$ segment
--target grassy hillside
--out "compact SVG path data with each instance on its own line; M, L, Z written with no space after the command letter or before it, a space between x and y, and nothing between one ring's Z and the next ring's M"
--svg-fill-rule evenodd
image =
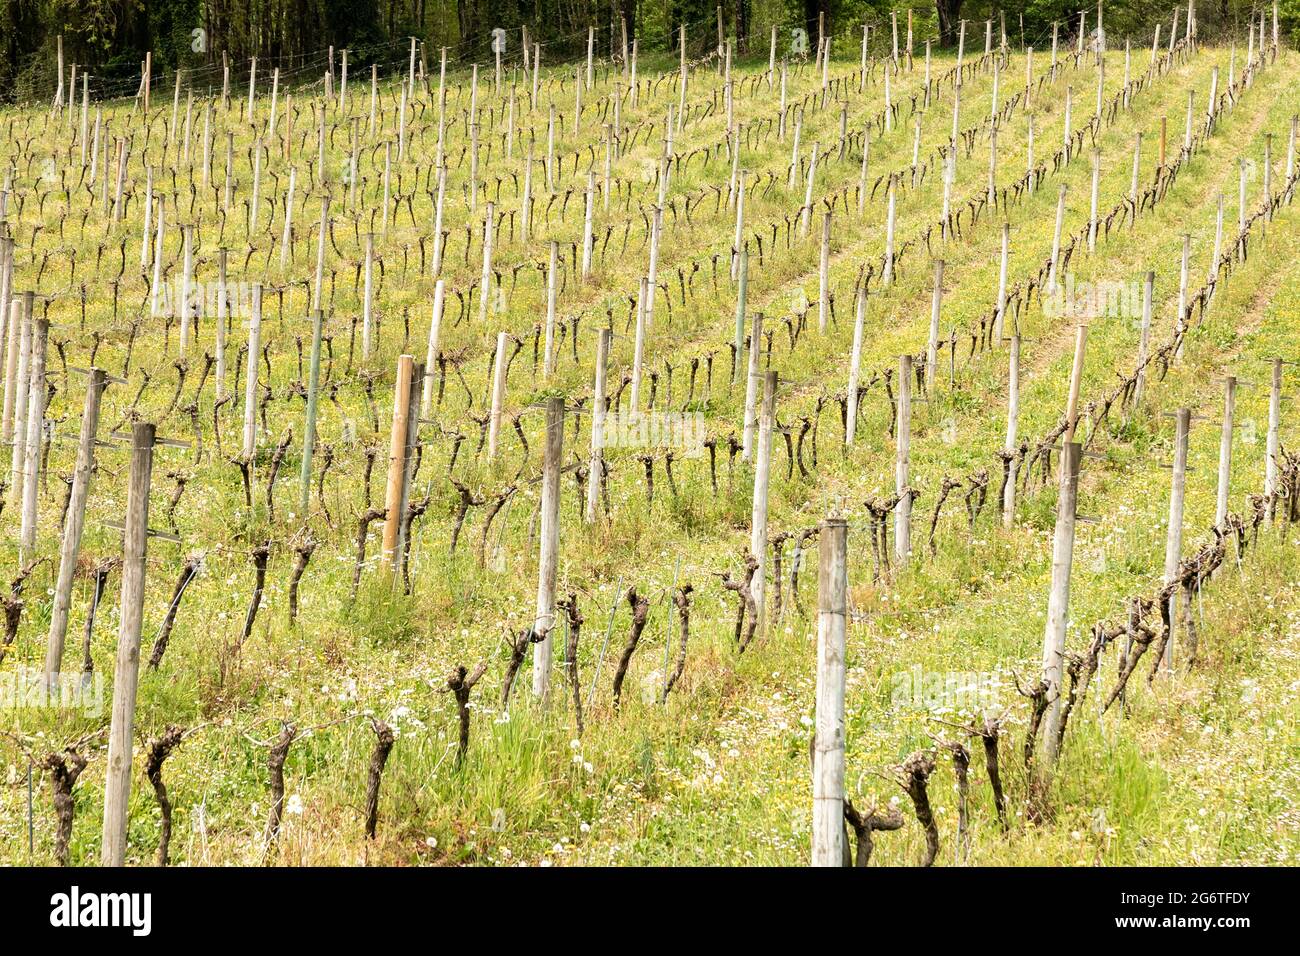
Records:
M164 764L175 864L804 864L809 857L817 618L816 537L800 537L833 512L850 521L846 795L860 808L898 803L905 826L876 836L873 864L915 863L926 840L894 768L928 750L941 865L1297 863L1297 541L1285 499L1194 597L1195 663L1178 628L1172 672L1147 679L1154 652L1142 658L1121 704L1101 710L1118 676L1120 641L1103 652L1046 791L1033 793L1022 751L1042 655L1059 472L1033 456L1060 439L1078 323L1089 326L1076 436L1086 447L1070 595L1068 648L1082 653L1097 622L1123 622L1131 596L1155 593L1163 579L1175 408L1192 408L1183 557L1212 539L1224 376L1239 376L1229 508L1247 519L1264 483L1271 360L1300 349L1293 125L1300 75L1297 55L1178 45L1149 66L1149 43L1136 37L1132 56L1013 51L900 62L845 41L829 62L736 60L692 62L684 95L676 61L642 58L633 84L616 63L544 65L538 74L448 69L442 112L437 67L407 94L402 73L371 87L366 77L277 91L262 77L255 99L155 80L151 101L112 100L57 114L42 106L0 111L15 292L37 291L36 314L49 319L49 433L33 550L19 546L20 506L7 489L0 557L8 581L34 559L0 675L27 676L44 661L65 504L90 365L128 380L106 388L99 438L144 419L190 446L156 448L149 524L182 540L150 539L127 861L154 861L163 817L145 769L148 746L174 724L186 733ZM112 568L88 645L102 708L7 707L0 715L0 861L53 863L57 831L46 756L74 743L89 762L76 783L70 861L98 862L121 575ZM764 314L760 366L779 372L768 533L781 541L781 578L765 548L767 619L743 653L736 644L737 580L749 550L753 464L728 449L744 432L746 378L732 379L738 285L730 275L741 180L748 262L745 315ZM647 271L667 121L674 123L653 312L646 331L639 409L655 424L699 424L707 441L607 447L608 483L594 523L584 522L598 328L612 328L607 397L630 415L638 283ZM580 610L581 734L569 691L567 615L556 615L550 700L534 698L530 646L507 704L502 703L511 643L535 624L545 398L565 399L557 593ZM411 497L409 588L380 557L382 518L369 523L359 587L352 591L360 516L383 506L398 355L424 360L437 277L447 295ZM880 566L870 508L893 495L899 356L926 356L936 256L946 263L933 388L912 387L912 556ZM130 455L125 440L97 449L63 668L77 677L97 564L120 554ZM330 196L321 297L325 334L310 509L302 514L299 487L321 206ZM1027 443L1013 524L1003 528L999 495L1006 431L1009 335L1021 335L1019 437ZM1066 186L1059 282L1068 289L1118 291L1112 306L1066 312L1045 292L1060 186ZM186 266L180 225L193 225L195 328L182 358L179 316L150 306L157 275L175 302ZM996 816L980 741L957 728L1000 715L1007 826ZM843 420L858 287L866 282L857 437L846 446ZM1156 273L1143 398L1105 402L1137 369L1142 275ZM512 335L497 456L487 450L494 350L499 330ZM227 320L225 394L217 395L218 250L240 303ZM449 672L481 663L463 762ZM239 458L248 362L260 367L248 498ZM364 805L379 721L394 732L369 840ZM289 725L282 822L275 840L268 754ZM634 623L629 588L649 603L616 709L611 683ZM1010 225L1005 342L985 332L998 302L1002 223ZM150 170L166 223L161 264L143 242ZM558 242L554 372L544 372L550 242ZM959 792L947 742L970 748L968 820L958 841ZM831 212L828 327L818 330L822 216ZM490 202L497 216L486 320L480 314L484 217ZM447 162L442 273L432 275L439 154ZM941 219L957 77L961 77L950 225ZM676 589L690 584L689 636L681 675L663 701L683 635ZM251 283L262 284L261 355L246 355ZM594 184L592 272L581 277L587 174ZM241 642L263 542L271 551L252 632ZM373 323L363 355L367 235L373 233ZM1177 323L1183 235L1190 235L1187 330ZM892 276L885 282L889 176L896 173ZM1094 148L1100 150L1096 249L1088 251ZM290 621L289 582L305 541L314 541ZM159 667L144 666L172 604L175 622ZM294 176L290 255L280 259L291 168ZM200 568L177 602L173 594L188 557ZM531 154L531 235L520 220ZM100 116L100 157L81 162ZM34 790L33 843L28 851L28 765ZM1290 447L1291 404L1282 402L1281 444ZM1222 193L1226 219L1215 263L1216 210ZM930 532L944 479L962 482L949 493ZM1296 394L1295 367L1285 365L1283 398ZM1138 203L1129 201L1138 135Z

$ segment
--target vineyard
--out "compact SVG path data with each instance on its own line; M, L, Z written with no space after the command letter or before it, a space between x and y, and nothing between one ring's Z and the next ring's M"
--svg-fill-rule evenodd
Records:
M721 33L704 55L641 49L633 35L557 63L517 31L492 62L466 63L414 42L363 68L334 48L291 78L256 59L195 75L144 66L135 95L101 93L93 76L62 62L48 100L0 108L0 363L4 383L0 529L0 863L111 865L533 864L1001 865L1300 863L1300 585L1300 425L1300 213L1295 198L1300 59L1263 6L1237 43L1202 44L1191 7L1129 39L1095 30L1095 13L1023 41L998 21L962 22L958 47L941 48L901 18L816 37L801 49L775 31L741 55Z

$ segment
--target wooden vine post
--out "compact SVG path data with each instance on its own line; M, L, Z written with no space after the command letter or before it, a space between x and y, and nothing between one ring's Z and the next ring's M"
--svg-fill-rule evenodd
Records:
M1165 558L1164 579L1166 585L1173 584L1177 579L1182 556L1182 543L1186 476L1191 410L1187 408L1180 408L1174 413L1176 428ZM1182 589L1174 588L1169 597L1169 638L1165 644L1161 665L1162 670L1171 671L1173 667L1173 638L1178 622Z
M488 450L489 458L495 459L497 455L501 421L505 395L507 372L507 350L509 339L509 332L499 331L497 339L494 359L488 439Z
M1176 340L1175 355L1176 360L1182 359L1187 328L1189 273L1190 263L1191 235L1186 233L1183 236L1177 313L1175 323Z
M1043 679L1047 686L1048 703L1039 737L1039 745L1047 765L1054 764L1058 754L1058 731L1061 719L1061 688L1075 532L1079 467L1082 451L1081 444L1067 440L1062 446L1056 520L1054 533L1050 592L1042 658Z
M607 329L600 329L598 333L592 415L592 432L584 517L585 522L589 524L596 522L598 510L600 488L603 480L604 460L603 452L606 411L607 365L612 333Z
M560 481L565 409L564 398L551 395L546 401L540 509L540 545L538 570L537 611L533 631L547 635L535 646L533 664L533 695L544 703L549 699L552 650L551 632L555 621L555 592L559 545Z
M1264 492L1268 502L1270 521L1275 513L1276 499L1279 486L1280 418L1282 367L1284 361L1280 358L1274 358L1271 363L1271 376L1268 430L1266 439Z
M734 350L732 380L739 381L742 373L744 357L744 333L748 278L748 243L741 245L736 259L737 265L737 301L736 305Z
M1148 271L1144 278L1141 323L1136 377L1134 383L1133 400L1134 406L1139 406L1142 401L1145 388L1146 374L1146 366L1149 360L1149 343L1153 309L1154 271Z
M754 634L762 635L765 625L765 589L770 468L778 375L774 370L764 374L764 389L756 449L751 522L751 555L758 565L750 588L754 599L757 627Z
M28 403L26 418L26 441L23 449L20 548L20 558L24 561L36 546L38 496L44 439L44 426L47 396L46 369L46 355L50 323L43 317L32 319L31 328Z
M1000 345L1004 337L1007 300L1007 288L1010 247L1010 222L1002 222L999 276L994 321L993 337L995 345Z
M132 430L132 451L125 521L120 617L106 775L102 841L102 863L106 866L122 866L125 858L132 763L132 752L144 600L150 488L156 430L153 423L136 422Z
M556 314L558 287L558 242L552 240L549 245L549 262L546 273L546 300L544 334L543 378L548 380L555 374L557 362Z
M227 367L226 348L228 303L227 298L227 278L228 250L224 247L218 250L218 277L216 295L215 362L215 398L219 402L226 397L226 377Z
M373 283L374 245L374 233L368 232L365 238L363 298L362 319L362 354L363 360L369 361L372 349L373 325Z
M1085 355L1087 335L1087 326L1080 324L1076 330L1076 339L1067 399L1066 416L1066 426L1063 438L1064 442L1073 442L1078 421L1078 408Z
M404 353L398 360L394 390L393 416L390 437L390 449L385 500L385 519L382 544L382 562L387 566L392 566L397 552L399 532L402 521L402 502L405 486L406 461L410 396L414 372L414 358Z
M61 544L60 559L47 642L44 676L47 691L54 692L60 673L78 554L83 530L87 498L94 461L94 450L103 390L108 379L103 369L91 368L89 375L77 456Z
M838 867L844 859L845 720L844 716L847 603L847 522L842 518L829 518L824 522L819 535L818 627L815 731L813 753L813 808L812 865Z
M757 425L756 409L758 397L758 390L763 378L761 367L762 339L764 315L756 311L751 322L749 345L748 366L742 435L742 459L750 462L753 458L753 446Z
M911 494L909 487L911 412L912 398L913 362L911 354L900 355L896 431L895 489L898 500L894 510L895 524L895 552L897 563L906 563L911 550L910 540Z
M6 403L10 428L8 437L12 440L11 471L9 485L9 494L14 507L21 509L27 433L26 424L30 378L30 357L31 351L33 294L29 291L22 294L20 314L13 320L19 328L16 354L11 342L10 357L10 373L6 379L13 382L13 404Z
M22 418L18 408L24 408L23 387L26 380L26 367L25 352L29 326L25 305L26 295L20 298L13 295L5 306L9 309L6 341L4 405L0 439L4 442L14 442L14 455L21 440L14 418ZM10 257L14 251L13 239L8 239ZM7 265L12 269L12 261Z
M1229 376L1225 379L1223 412L1218 469L1216 499L1215 526L1222 529L1228 513L1228 507L1230 487L1235 403L1237 380L1235 376Z
M861 364L862 341L864 329L867 297L865 287L861 287L858 293L855 311L855 319L850 361L848 386L846 400L845 445L852 445L854 441L859 400L858 392Z
M640 411L640 395L643 376L648 302L649 295L647 278L641 277L639 281L637 300L630 388L630 412L635 417Z
M1004 450L1008 457L1006 466L1007 470L1002 505L1003 528L1010 529L1014 523L1016 504L1016 493L1017 465L1016 448L1019 412L1021 336L1015 332L1010 341L1007 423L1006 443Z
M1087 326L1079 325L1076 332L1076 343L1069 387L1065 420L1066 424L1062 439L1056 522L1054 531L1051 586L1043 649L1043 673L1048 702L1038 743L1047 765L1054 764L1058 755L1061 708L1060 692L1064 658L1077 509L1078 478L1082 447L1075 439L1078 414L1078 404L1085 354Z
M250 462L253 458L256 448L257 409L258 405L257 391L262 312L262 287L260 283L254 283L252 290L252 313L249 325L249 339L244 401L243 438L242 452L244 460Z
M407 563L410 547L408 537L413 516L410 510L410 496L417 460L416 452L419 440L420 417L419 412L420 395L419 384L424 374L424 366L420 363L413 363L410 381L407 386L403 463L397 513L399 517L398 533L395 554L395 571L394 580L407 580L408 572Z
M1065 213L1065 203L1067 187L1063 182L1059 187L1049 272L1047 283L1047 294L1053 295L1057 292L1058 264L1060 259L1061 243Z
M319 308L312 311L312 338L305 414L303 456L300 481L300 512L305 521L310 509L310 488L314 450L316 439L316 426L321 356L323 313Z

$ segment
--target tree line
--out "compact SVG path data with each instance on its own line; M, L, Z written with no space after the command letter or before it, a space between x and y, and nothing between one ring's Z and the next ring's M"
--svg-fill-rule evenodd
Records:
M815 51L819 31L842 36L864 23L875 24L882 42L888 43L893 13L905 30L909 14L918 41L932 37L942 46L955 45L961 19L982 26L970 29L969 42L983 44L983 22L993 20L996 39L1017 45L1048 45L1053 23L1061 23L1063 37L1077 34L1082 6L1085 30L1095 29L1096 7L1076 0L1025 0L1003 4L984 0L712 0L149 0L6 0L0 6L0 100L40 99L55 87L56 45L61 35L65 60L90 70L103 94L132 93L147 51L155 70L207 70L218 85L224 63L242 68L253 57L291 78L308 78L328 68L325 50L348 48L351 65L398 63L406 59L410 36L422 39L430 55L446 46L452 62L492 61L494 31L503 31L506 63L519 59L524 29L552 61L583 55L592 29L599 56L621 54L624 24L642 53L677 52L680 25L687 25L688 54L704 55L717 46L718 24L740 54L767 52L773 26L778 28L782 53L798 55L805 46L795 32L804 29L809 52ZM1175 7L1187 8L1186 0L1104 0L1104 26L1112 36L1138 35L1157 19L1167 19ZM1252 9L1265 9L1258 0L1205 0L1195 6L1198 32L1203 41L1243 33ZM1280 0L1277 13L1285 35L1300 21L1300 0Z

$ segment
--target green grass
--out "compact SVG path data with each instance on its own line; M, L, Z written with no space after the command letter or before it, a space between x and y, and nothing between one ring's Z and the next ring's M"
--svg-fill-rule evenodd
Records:
M382 84L380 130L361 153L361 202L349 208L337 182L326 288L334 398L322 397L318 433L335 451L322 510L297 514L303 404L289 390L299 380L322 188L306 172L318 155L310 89L278 103L279 135L295 109L291 152L298 171L293 264L278 268L286 160L278 145L264 166L259 231L248 237L242 203L251 196L251 127L219 106L212 188L196 190L199 280L213 282L217 246L231 247L231 281L264 282L272 392L247 509L237 468L214 453L212 376L196 401L204 451L157 450L151 524L161 526L177 469L189 476L174 516L184 545L151 540L144 638L146 658L187 551L205 551L203 572L186 593L162 668L141 675L128 859L151 863L160 819L139 746L170 723L197 728L166 763L178 864L474 863L803 864L810 849L809 743L815 682L815 619L795 609L788 589L792 544L786 544L785 613L741 656L731 640L736 602L714 575L738 569L749 538L751 468L725 451L743 416L743 387L729 385L736 288L726 275L735 222L724 191L732 167L724 149L673 171L670 199L706 197L687 220L667 214L659 269L672 309L658 299L647 346L659 410L687 406L691 360L701 363L694 399L719 447L716 496L705 457L675 459L673 495L658 455L650 508L637 449L611 449L610 518L584 526L573 474L562 476L559 594L576 593L585 619L579 653L587 730L577 740L557 651L552 704L530 700L531 661L522 668L508 711L500 707L507 635L533 623L542 417L533 407L547 393L591 401L595 334L612 308L611 392L632 364L628 297L647 265L639 207L655 197L644 177L678 88L668 79L621 107L624 124L652 124L613 166L633 201L596 202L597 265L587 284L568 274L559 315L581 315L578 361L566 337L552 380L532 370L532 330L544 319L547 242L579 243L587 161L603 179L599 99L616 87L611 73L584 95L583 131L558 134L559 193L548 222L542 168L533 238L498 236L503 309L478 322L479 223L486 197L513 212L530 126L544 155L547 101L573 109L556 72L531 113L522 86L513 159L502 157L503 104L485 73L477 104L495 109L478 167L490 190L468 209L464 76L449 95L446 279L449 291L441 350L464 355L464 387L450 367L412 495L432 502L413 530L411 596L379 566L376 522L357 599L349 600L357 514L382 499L394 365L402 350L423 358L433 286L419 259L434 219L427 175L437 143L437 103L424 95L391 188L409 196L376 244L377 346L367 362L348 343L362 305L357 277L383 174L383 140L396 138L397 84ZM837 400L847 381L855 276L885 251L883 193L860 216L835 206L831 277L836 320L824 336L816 331L818 229L785 249L783 219L803 202L803 186L785 188L791 143L772 136L743 150L750 257L749 310L765 312L782 384L777 419L794 431L824 397L812 477L788 476L784 438L774 437L770 532L799 530L840 508L851 520L847 732L850 795L858 805L902 799L909 824L876 840L878 863L912 863L924 842L889 768L951 732L930 717L959 718L892 700L900 673L993 675L997 709L1010 708L1001 754L1013 826L999 829L978 752L971 765L971 842L962 862L977 864L1295 863L1297 594L1294 533L1268 528L1241 568L1221 570L1196 608L1204 655L1195 671L1146 686L1145 667L1134 678L1127 716L1095 711L1116 670L1112 654L1071 725L1044 821L1029 822L1020 752L1026 709L1012 682L1036 672L1046 608L1055 495L1050 486L1022 498L1014 529L998 524L996 455L1005 435L1006 350L959 360L913 417L914 559L885 582L873 583L864 499L892 492L894 448L882 384L867 391L853 448L843 451ZM104 105L114 134L135 134L126 182L137 197L117 225L75 187L81 148L39 108L0 111L0 166L16 165L9 223L20 244L15 287L50 294L53 433L37 551L52 558L27 583L21 629L0 674L43 659L64 486L79 424L82 380L64 372L53 343L63 340L69 366L100 365L121 374L133 315L143 314L127 384L108 388L102 432L122 423L148 370L139 415L162 418L175 388L176 326L148 320L147 279L138 268L145 163L169 192L174 170L182 211L168 198L169 227L189 220L189 164L162 150L171 102L155 101L148 145L131 101ZM1224 373L1257 383L1239 392L1232 507L1262 488L1268 357L1297 349L1297 211L1287 206L1264 228L1163 381L1151 376L1145 405L1097 434L1081 480L1080 511L1102 520L1079 527L1068 643L1081 648L1094 621L1120 616L1126 596L1152 590L1162 571L1174 408L1218 416ZM1236 159L1260 161L1271 132L1276 189L1300 75L1294 55L1282 54L1225 113L1153 211L1069 262L1077 282L1131 282L1156 269L1155 344L1172 332L1183 232L1192 234L1192 289L1209 270L1217 193L1226 192L1228 236L1236 230ZM922 231L937 220L943 185L933 171L898 201L899 275L868 304L862 382L925 347L932 287ZM1189 86L1202 110L1213 67L1225 88L1230 51L1204 48L1158 77L1098 133L1103 211L1127 194L1135 135L1143 133L1142 178L1153 177L1160 118L1167 115L1175 159ZM3 713L0 861L27 862L26 760L107 725L108 718L14 708ZM1035 304L1025 311L1020 435L1036 440L1062 416L1073 345L1072 325ZM1013 287L1050 257L1057 184L1068 184L1067 235L1086 223L1091 173L1086 150L1009 208ZM964 329L994 304L1002 216L987 212L947 244L943 330ZM123 450L101 448L82 553L90 561L116 553L128 468ZM1096 68L1066 60L1056 81L1035 91L1036 159L1049 158L1062 139L1064 86L1073 86L1075 129L1092 115ZM1134 367L1138 331L1130 315L1091 319L1083 403L1096 399ZM1200 421L1192 431L1185 553L1197 547L1213 517L1218 425ZM499 459L475 454L498 328L524 340L510 373ZM715 71L691 74L692 118L673 144L681 155L724 143L721 87ZM910 97L924 87L919 66L891 84L902 118L871 142L870 179L911 164ZM105 763L101 737L78 786L72 862L98 860ZM519 491L497 517L480 567L483 507L472 508L454 555L447 552L458 495L446 477L454 431L464 434L454 475L489 501L514 481ZM278 846L266 852L267 747L285 719L301 728L285 768L289 810ZM960 490L945 505L933 560L925 543L937 485L985 467L993 476L986 510L968 532ZM838 142L839 105L816 109L821 76L808 64L790 70L789 101L809 96L800 152ZM399 731L383 780L378 838L363 839L363 800L372 735L367 713ZM451 668L488 659L491 666L473 693L471 749L457 766L455 702L441 689ZM609 684L630 623L622 584L652 598L650 618L616 714ZM695 585L686 671L665 706L657 702L667 653L678 652L671 587ZM738 64L736 119L757 129L778 112L760 63ZM252 587L251 545L269 538L274 549L258 626L238 656L233 652ZM956 860L953 772L944 758L930 785L942 833L941 864ZM1020 176L1027 156L1023 106L998 132L999 184ZM853 58L832 64L832 77L849 77L849 130L883 105L879 66L859 96ZM113 574L91 646L110 695L119 577ZM302 581L297 623L286 613L293 536L307 526L321 542ZM984 190L989 142L984 132L958 164L955 205ZM993 76L984 68L962 85L962 128L978 127L989 116ZM817 198L856 186L861 156L857 142L818 173ZM920 157L933 156L951 132L951 85L923 117ZM54 860L49 784L37 771L34 862ZM236 203L219 227L225 131L235 133ZM65 662L78 662L90 580L78 577ZM266 466L287 429L295 431L276 486L274 521L265 506ZM202 318L181 405L191 400L215 324ZM326 162L336 178L347 157L345 126L332 110ZM565 461L587 458L590 417L565 424ZM17 507L4 507L3 566L17 568ZM1021 89L1025 58L1013 53L1000 78L1000 103ZM238 446L241 411L224 406L220 425L226 455ZM783 320L807 301L809 326L792 350ZM183 407L161 421L159 434L195 438ZM800 570L800 606L815 609L815 562ZM243 394L233 356L245 333L233 323L228 387ZM1122 83L1123 53L1109 54L1107 95ZM368 501L362 485L367 444L378 449ZM169 275L180 275L180 236L167 237ZM127 261L115 313L111 288L124 241ZM365 139L369 98L348 95ZM203 97L195 95L194 154L201 140ZM374 421L360 370L374 371ZM528 457L510 424L522 411ZM40 178L48 155L57 154L54 183ZM674 67L642 59L642 78ZM676 270L692 281L682 303Z

